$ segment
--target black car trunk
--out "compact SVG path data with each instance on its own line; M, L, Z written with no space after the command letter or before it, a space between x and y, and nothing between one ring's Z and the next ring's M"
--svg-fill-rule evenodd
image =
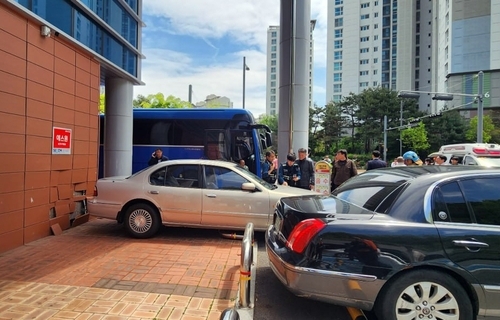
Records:
M337 220L354 219L358 220L371 219L374 213L371 211L344 201L333 196L314 195L314 196L289 197L280 199L276 207L273 222L275 229L283 237L287 240L294 227L303 220L315 218L321 219L328 223L333 223Z

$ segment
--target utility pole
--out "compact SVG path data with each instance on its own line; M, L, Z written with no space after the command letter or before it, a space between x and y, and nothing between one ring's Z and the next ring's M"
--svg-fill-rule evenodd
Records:
M384 135L383 158L384 161L387 161L387 115L384 115ZM402 124L402 119L401 122Z
M484 75L483 71L479 71L478 76L478 93L477 97L478 101L477 122L477 143L483 143L483 81Z

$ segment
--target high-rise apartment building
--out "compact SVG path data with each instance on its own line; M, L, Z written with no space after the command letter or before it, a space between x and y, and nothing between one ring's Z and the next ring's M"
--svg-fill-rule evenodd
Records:
M438 111L446 104L451 107L472 102L473 97L456 97L454 101L433 101L431 92L443 92L473 94L477 93L477 71L485 71L485 107L500 105L500 94L490 90L500 86L500 72L494 71L500 69L500 14L500 3L489 0L448 0L438 1L422 0L408 1L386 0L363 0L359 1L329 0L328 7L328 18L326 102L339 101L351 92L357 94L367 88L380 86L394 90L408 90L421 91L419 102L420 110L433 113Z
M279 85L279 54L280 32L280 26L269 26L267 33L267 66L266 89L266 115L276 115L279 110L279 91L278 93ZM309 60L308 62L309 78L308 80L309 84L309 98L308 103L309 107L313 107L313 79L314 51L313 32L316 24L316 20L311 20Z

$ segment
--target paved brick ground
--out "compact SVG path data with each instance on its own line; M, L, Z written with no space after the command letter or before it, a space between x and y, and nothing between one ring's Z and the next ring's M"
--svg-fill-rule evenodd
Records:
M67 231L60 235L42 239L0 255L0 319L181 319L185 320L218 319L222 310L233 305L236 297L240 258L241 242L221 238L216 231L178 228L163 228L159 235L153 239L139 240L128 237L123 229L113 221L97 219Z

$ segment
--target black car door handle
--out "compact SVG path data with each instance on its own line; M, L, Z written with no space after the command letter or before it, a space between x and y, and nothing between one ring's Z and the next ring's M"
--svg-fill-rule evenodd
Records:
M486 243L473 240L453 240L453 243L454 245L468 248L477 248L475 249L482 248L486 248L490 246Z

